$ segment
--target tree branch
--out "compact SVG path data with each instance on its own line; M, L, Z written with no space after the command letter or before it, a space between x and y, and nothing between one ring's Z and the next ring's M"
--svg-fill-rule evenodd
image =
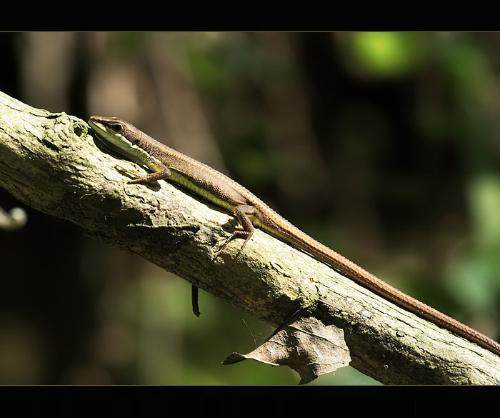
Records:
M221 256L213 261L214 245L229 237L232 217L194 198L165 181L155 188L126 183L126 179L114 167L118 164L131 167L132 163L111 156L96 145L87 124L78 118L61 113L56 114L32 108L0 92L0 185L26 204L48 214L68 220L80 226L91 235L135 253L268 322L278 324L299 308L305 306L315 306L313 315L325 324L332 324L343 329L354 367L382 382L396 384L500 384L500 357L444 330L398 307L349 280L323 264L258 230L239 256L240 242L233 242Z

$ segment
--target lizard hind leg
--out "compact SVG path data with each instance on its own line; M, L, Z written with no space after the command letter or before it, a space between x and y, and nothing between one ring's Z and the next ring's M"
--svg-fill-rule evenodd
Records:
M227 246L231 241L235 239L240 238L244 239L244 241L238 253L238 254L242 252L244 248L252 236L254 231L254 227L251 220L249 216L256 214L256 208L252 206L248 205L241 205L234 208L234 215L238 221L240 228L236 229L230 237L226 240L215 254L214 259L216 259L219 255Z

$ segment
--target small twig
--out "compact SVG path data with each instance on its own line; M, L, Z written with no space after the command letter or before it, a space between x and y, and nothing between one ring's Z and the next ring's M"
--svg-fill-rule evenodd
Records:
M22 228L26 225L27 221L27 215L24 209L17 207L11 209L9 214L0 207L0 229L7 231L13 231L18 230Z

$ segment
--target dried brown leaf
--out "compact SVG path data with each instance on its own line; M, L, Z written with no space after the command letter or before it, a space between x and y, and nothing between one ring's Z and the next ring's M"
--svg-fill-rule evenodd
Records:
M349 364L351 359L348 348L344 340L343 330L331 325L325 325L319 320L313 317L299 319L290 324L285 326L273 335L257 348L248 354L232 353L224 360L222 364L231 364L250 359L275 366L286 365L298 372L301 378L299 384L308 383L321 375L332 372Z

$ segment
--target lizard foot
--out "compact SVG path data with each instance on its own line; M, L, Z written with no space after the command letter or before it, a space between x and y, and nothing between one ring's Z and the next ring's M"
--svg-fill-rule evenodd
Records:
M114 167L119 173L132 179L132 181L139 179L143 177L139 171L127 168L117 165Z

